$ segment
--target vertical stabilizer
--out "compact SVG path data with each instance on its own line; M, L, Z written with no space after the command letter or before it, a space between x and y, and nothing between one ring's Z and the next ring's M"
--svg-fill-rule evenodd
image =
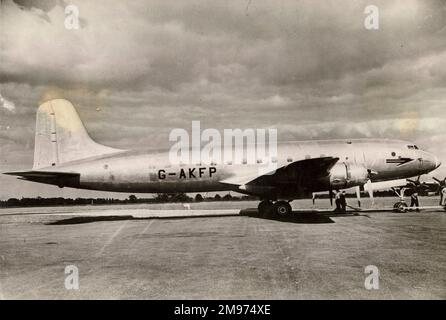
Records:
M40 106L37 113L36 126L34 161L33 170L41 168L56 166L68 162L101 155L119 152L123 150L116 149L101 145L93 141L88 134L74 107L69 101L62 99L56 99L45 102Z

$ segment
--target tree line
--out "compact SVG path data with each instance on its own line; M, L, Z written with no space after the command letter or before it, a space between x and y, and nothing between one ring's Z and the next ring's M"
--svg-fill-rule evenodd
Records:
M0 202L0 208L21 207L56 206L96 205L140 204L173 203L211 202L214 201L243 201L258 200L258 197L245 195L235 196L229 193L222 196L219 194L212 196L203 196L199 193L192 197L184 193L172 193L170 194L158 194L152 198L139 198L135 195L131 195L126 199L102 198L75 198L75 199L59 197L49 198L35 197L37 198L23 198L19 199L15 198L11 198ZM391 191L375 191L374 193L375 197L395 197L395 194ZM326 194L318 195L317 198L322 199L329 198L328 193ZM347 194L347 197L351 198L355 197L355 194ZM424 193L419 194L424 196ZM367 196L365 193L363 196Z
M234 196L230 194L227 194L223 196L216 194L215 196L209 197L198 194L192 197L184 193L173 193L171 194L157 194L157 196L152 198L139 198L135 195L131 195L126 199L102 198L65 198L61 197L47 198L38 197L34 198L11 198L0 202L0 208L17 207L59 206L92 205L104 205L127 204L142 204L165 203L184 203L199 202L222 201L237 201L256 200L258 197L248 196Z

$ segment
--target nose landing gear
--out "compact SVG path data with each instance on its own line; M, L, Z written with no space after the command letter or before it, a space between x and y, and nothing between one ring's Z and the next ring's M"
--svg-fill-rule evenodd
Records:
M403 213L408 211L408 206L406 202L402 201L394 204L393 208L395 212L399 212Z
M263 215L274 214L282 217L285 216L289 215L292 211L291 205L286 201L277 201L273 203L272 201L268 200L264 200L259 203L258 208L258 212Z
M404 194L407 189L408 188L402 187L404 188L391 188L394 193L399 197L400 201L395 203L393 207L393 211L395 212L399 212L403 213L408 211L408 206L406 202L405 201Z

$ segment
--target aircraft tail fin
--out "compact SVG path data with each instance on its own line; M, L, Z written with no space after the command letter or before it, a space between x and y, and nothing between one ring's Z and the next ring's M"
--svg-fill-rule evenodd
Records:
M123 150L111 148L97 143L92 140L88 134L74 107L69 101L62 99L54 99L41 104L37 112L35 140L34 161L33 170L55 166L68 162L101 155L119 152Z

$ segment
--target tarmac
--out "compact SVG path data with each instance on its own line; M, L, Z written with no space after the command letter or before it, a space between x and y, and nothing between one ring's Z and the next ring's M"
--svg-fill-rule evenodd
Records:
M393 200L377 199L377 206L363 211L350 211L345 214L334 214L324 200L318 200L321 209L315 209L308 200L293 201L293 214L285 218L258 216L255 202L227 202L181 205L146 205L0 209L0 299L446 299L446 212L436 205L438 198L420 199L427 209L396 214L389 209ZM379 289L367 289L365 285L369 275L365 270L367 266L376 266L379 271ZM65 273L67 266L76 266L79 277L79 289L67 288L66 281L70 274ZM371 207L366 201L363 207Z

